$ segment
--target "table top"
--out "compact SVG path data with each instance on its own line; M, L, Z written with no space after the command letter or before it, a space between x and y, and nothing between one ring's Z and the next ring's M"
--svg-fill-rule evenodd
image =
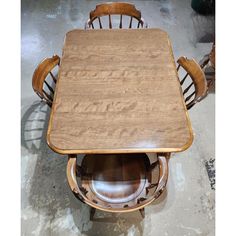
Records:
M192 144L193 138L190 120L183 99L182 92L179 82L170 42L167 33L159 29L113 29L111 30L72 30L66 34L58 80L48 127L47 138L48 145L55 151L62 154L99 153L179 152L185 150Z

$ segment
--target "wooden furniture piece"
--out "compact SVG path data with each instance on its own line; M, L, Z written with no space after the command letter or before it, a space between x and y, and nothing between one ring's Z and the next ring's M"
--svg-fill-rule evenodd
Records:
M211 52L203 57L200 61L199 63L202 69L203 70L206 77L207 82L209 90L215 83L215 41L212 46Z
M130 28L134 27L134 23L133 20L137 21L137 28L142 27L143 29L143 27L147 28L147 24L145 23L143 18L141 16L141 12L137 10L133 4L121 2L108 2L106 3L100 4L96 6L95 10L91 11L90 13L90 17L86 23L85 25L85 29L91 28L93 29L95 28L94 21L97 20L99 25L100 29L104 28L104 24L102 23L102 19L104 19L104 16L108 16L109 22L109 27L110 29L114 27L114 24L112 24L112 15L120 15L119 24L119 28L124 28L124 22L123 16L128 16L130 17L129 21L128 28Z
M128 30L124 29L118 30L93 30L89 31L81 30L73 30L67 33L65 41L56 90L48 128L47 139L49 146L55 151L62 154L95 153L109 153L172 152L183 151L191 145L193 136L189 119L183 99L169 39L167 33L158 29Z
M47 79L49 74L53 81L55 85L57 81L57 80L55 75L52 72L53 69L60 64L60 57L56 55L55 55L51 58L45 58L37 67L34 72L32 79L32 86L35 92L42 100L44 102L50 107L52 106L54 91L53 87L51 84L51 82L47 82Z
M188 59L185 57L180 57L177 61L178 64L177 71L179 71L180 67L185 68L183 69L187 72L183 79L180 82L181 87L182 85L183 91L183 95L185 98L186 106L188 110L192 108L195 104L199 102L207 95L207 91L208 91L206 79L204 73L201 68L199 64L193 59ZM190 76L191 80L190 84L188 84L184 89L184 84L187 80L188 76ZM193 90L190 89L193 88Z
M211 63L211 64L213 67L214 69L215 67L215 44L214 42L211 50L211 51L209 55L209 59Z
M138 154L108 154L104 155L100 154L97 155L91 154L86 155L83 160L81 166L76 165L76 155L69 155L69 158L67 168L67 173L69 186L76 197L83 202L91 206L91 219L92 219L96 209L111 212L127 212L135 210L139 210L144 219L144 207L159 197L165 188L168 177L168 169L167 158L169 158L169 154L158 154L156 159L151 163L147 155L143 153ZM80 180L77 182L77 177Z
M211 65L214 69L215 67L215 42L213 42L212 48L210 53L205 55L202 60L201 60L199 64L200 64L201 68L203 68L210 63L210 67Z
M166 184L168 171L167 160L171 152L182 152L192 144L193 136L189 118L183 98L170 43L167 33L159 29L115 29L113 30L72 30L66 34L60 67L60 71L51 112L47 134L47 142L51 149L61 154L69 155L67 170L68 181L71 189L77 197L94 208L114 212L132 211L143 208L159 196ZM78 176L76 179L76 160L77 154L87 154L77 171ZM158 153L155 164L149 161L144 153ZM122 188L121 193L116 189L114 184L104 192L100 186L108 188L110 179ZM160 178L156 180L151 177L154 172L159 170ZM136 167L137 171L130 172L131 165ZM146 195L150 188L150 195Z

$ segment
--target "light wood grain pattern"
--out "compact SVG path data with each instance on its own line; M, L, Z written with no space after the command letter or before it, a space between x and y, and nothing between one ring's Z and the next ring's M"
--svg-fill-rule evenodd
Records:
M164 31L157 29L115 29L111 30L94 30L90 31L80 30L74 30L67 33L63 53L57 86L48 128L47 139L49 145L54 151L64 154L89 153L127 153L150 152L172 152L183 151L191 145L193 138L191 127L180 86L178 80L177 73L168 36Z

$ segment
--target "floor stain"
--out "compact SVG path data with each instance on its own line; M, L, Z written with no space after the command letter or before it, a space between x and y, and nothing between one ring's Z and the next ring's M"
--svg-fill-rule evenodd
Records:
M211 189L214 190L215 190L215 159L211 158L209 161L205 161L205 165L208 175L210 183Z

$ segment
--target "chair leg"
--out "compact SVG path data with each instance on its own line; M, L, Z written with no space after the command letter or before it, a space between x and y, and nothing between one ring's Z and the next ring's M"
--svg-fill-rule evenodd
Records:
M90 220L93 220L93 218L95 214L96 209L92 207L91 206L90 213Z
M141 209L139 209L141 215L144 220L145 217L145 209L143 208Z

